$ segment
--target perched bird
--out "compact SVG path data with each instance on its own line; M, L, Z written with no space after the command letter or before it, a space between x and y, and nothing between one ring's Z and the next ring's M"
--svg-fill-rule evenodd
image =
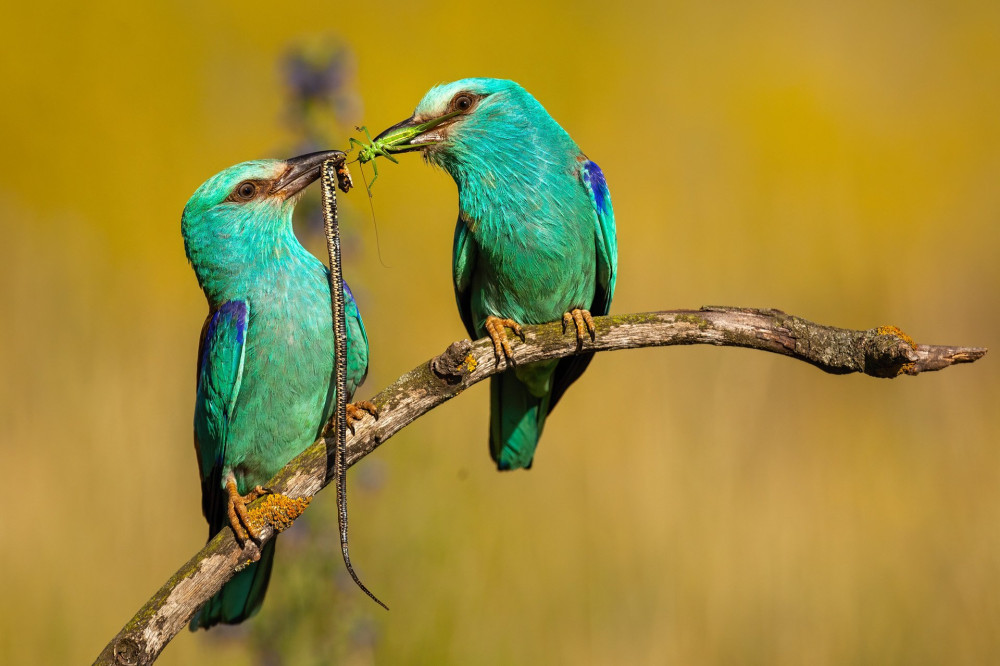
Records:
M267 491L260 486L318 438L335 405L334 341L328 269L301 245L292 232L292 213L300 192L318 178L322 162L340 152L318 152L286 160L249 161L224 170L202 184L187 203L182 216L182 233L188 258L207 299L210 310L202 330L198 355L194 434L202 485L202 508L209 525L209 540L229 524L240 542L258 535L249 522L246 504ZM263 546L260 560L239 571L191 620L191 629L244 621L260 608L272 569L275 539ZM351 396L368 373L368 341L357 305L345 281L344 289L347 338L347 388ZM371 406L368 402L347 409L352 420Z
M579 349L587 332L594 338L592 314L607 315L616 281L617 247L614 216L607 184L600 168L585 156L569 135L526 90L513 81L471 77L432 88L420 101L412 117L384 131L373 142L369 157L420 150L428 162L446 169L458 186L459 214L454 239L453 262L454 287L461 318L471 337L491 336L499 363L501 355L511 359L505 327L521 333L520 324L537 324L561 319L576 330ZM490 452L500 470L530 467L546 419L569 385L581 375L594 354L587 354L524 365L491 378Z

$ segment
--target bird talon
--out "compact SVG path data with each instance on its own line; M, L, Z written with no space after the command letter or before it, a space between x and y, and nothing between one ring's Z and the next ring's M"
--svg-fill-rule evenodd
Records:
M581 349L586 334L588 334L592 342L596 340L596 325L590 312L585 309L575 308L563 314L562 320L563 334L571 323L575 326L577 341L577 350Z
M244 502L248 504L265 495L274 494L274 490L258 485L256 485L247 495L242 498Z
M504 330L510 328L523 342L525 338L521 325L512 319L506 318L502 319L494 316L487 316L485 324L486 330L493 343L496 363L499 365L501 358L505 358L510 366L514 366L513 353Z
M260 545L260 534L252 525L246 505L261 496L273 492L258 485L245 496L240 495L234 478L230 475L225 487L228 495L228 518L236 539L241 548L245 546L247 539L251 540Z
M495 361L498 366L502 358L508 357L508 343L504 340L502 340L497 337L493 337Z
M233 535L241 548L245 547L248 538L258 542L260 538L250 525L250 516L247 512L246 501L236 487L236 482L231 476L226 483L226 491L229 495L227 510L229 517L229 524L233 529Z
M363 419L365 415L370 415L377 421L379 417L379 409L372 403L368 401L360 401L355 403L350 403L346 405L346 424L352 435L356 434L355 433L354 423Z

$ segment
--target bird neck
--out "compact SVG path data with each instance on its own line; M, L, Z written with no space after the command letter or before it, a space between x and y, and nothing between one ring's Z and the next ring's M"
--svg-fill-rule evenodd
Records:
M301 245L292 230L291 210L277 220L272 219L263 224L246 223L227 226L217 224L211 225L213 233L209 234L203 229L194 234L184 234L188 255L210 307L216 307L227 301L249 299L261 294L285 293L291 283L310 273L322 273L323 265Z
M506 135L475 146L462 146L452 159L441 160L441 165L453 176L458 188L461 213L481 248L487 249L508 244L514 237L525 241L535 236L543 238L548 236L548 227L558 223L573 198L579 194L579 149L569 136L553 122L549 132L533 127L522 128L520 132Z

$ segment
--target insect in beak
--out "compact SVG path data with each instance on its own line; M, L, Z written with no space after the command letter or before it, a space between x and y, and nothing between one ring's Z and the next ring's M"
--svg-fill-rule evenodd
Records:
M439 143L444 139L440 133L433 130L452 118L461 114L463 111L454 111L424 122L416 122L413 117L407 119L390 127L372 139L366 127L359 127L358 130L364 132L368 142L367 144L354 138L349 139L350 146L359 148L357 160L362 164L372 162L374 175L368 187L373 186L378 176L377 164L373 161L378 157L384 157L395 163L399 163L392 155L422 149Z

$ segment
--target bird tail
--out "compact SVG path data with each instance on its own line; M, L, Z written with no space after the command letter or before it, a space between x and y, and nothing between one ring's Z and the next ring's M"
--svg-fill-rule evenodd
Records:
M240 571L194 615L189 625L190 631L196 631L199 627L207 629L219 623L238 624L254 615L261 607L268 585L273 563L276 539L271 540L263 546L260 559Z
M540 397L534 395L512 370L492 377L490 381L491 405L490 440L490 453L499 470L510 470L531 467L535 450L547 416L551 391L545 390Z

